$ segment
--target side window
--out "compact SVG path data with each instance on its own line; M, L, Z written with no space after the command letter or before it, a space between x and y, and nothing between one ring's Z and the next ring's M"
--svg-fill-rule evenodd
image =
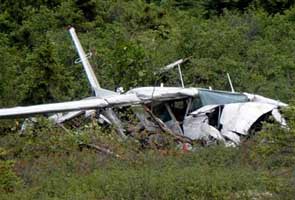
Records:
M189 112L192 112L200 108L201 106L202 108L202 103L200 98L198 97L196 97L192 99L191 108L190 107Z

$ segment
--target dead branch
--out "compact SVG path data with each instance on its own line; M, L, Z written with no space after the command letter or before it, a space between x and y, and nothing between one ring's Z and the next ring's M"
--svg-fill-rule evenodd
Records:
M90 144L80 143L79 146L81 147L85 147L89 148L94 149L97 151L101 152L114 157L117 158L121 158L121 156L106 148L98 146L94 144Z

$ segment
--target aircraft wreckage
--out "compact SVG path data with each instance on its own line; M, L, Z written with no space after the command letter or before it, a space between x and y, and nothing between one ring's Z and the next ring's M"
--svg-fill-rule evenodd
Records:
M101 88L85 53L75 32L75 29L71 27L69 30L90 84L95 96L76 101L28 106L24 107L4 108L0 109L0 118L16 118L20 117L27 118L39 114L58 113L48 117L55 123L60 124L83 114L87 117L95 113L98 120L112 125L122 137L126 137L128 128L125 127L115 111L117 108L130 107L139 120L139 129L144 129L149 132L154 133L161 131L165 131L170 133L177 137L189 140L203 140L209 143L218 141L224 143L228 146L235 146L239 145L242 139L247 137L256 131L256 126L270 116L284 127L286 123L279 111L280 108L288 105L284 103L255 94L242 93L234 92L231 82L232 92L214 90L201 88L184 88L180 65L185 60L180 60L165 67L164 71L177 66L179 71L182 87L141 87L130 90L122 94Z

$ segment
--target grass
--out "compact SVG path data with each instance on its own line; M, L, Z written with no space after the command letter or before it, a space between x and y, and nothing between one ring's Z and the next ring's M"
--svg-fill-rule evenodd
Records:
M97 127L86 127L78 131L67 133L62 129L50 126L44 128L36 129L32 132L28 131L24 136L20 136L16 133L6 134L0 139L1 150L0 175L0 184L0 199L140 199L292 199L294 195L295 176L293 168L288 168L289 172L283 175L275 175L274 171L257 162L252 161L248 148L226 148L222 146L216 146L205 148L197 147L194 152L183 153L173 145L161 150L155 149L142 149L139 143L132 139L125 141L119 140L114 134L106 132ZM90 149L77 147L80 141L96 144L110 149L122 157L119 159ZM286 170L282 168L278 170Z

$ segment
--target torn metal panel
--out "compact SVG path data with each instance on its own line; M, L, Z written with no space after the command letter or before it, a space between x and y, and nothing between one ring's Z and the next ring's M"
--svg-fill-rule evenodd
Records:
M221 105L206 105L208 106L204 106L200 108L195 111L192 112L188 115L192 115L194 116L202 114L209 113L213 112L215 109L216 108Z
M49 117L49 120L53 121L55 123L60 124L72 119L81 115L85 113L85 117L87 118L94 115L96 111L97 110L79 110L77 111L73 111L66 113L57 113ZM118 96L118 94L111 91L100 88L98 88L100 91L100 96L101 96L107 97ZM108 120L103 116L101 114L99 120L101 121L105 121L110 124L109 120ZM96 99L96 97L89 97L82 100Z
M269 104L275 105L279 107L285 107L289 104L286 104L280 101L271 99L269 98L264 97L260 95L245 93L244 93L248 98L251 102L257 102Z
M214 127L209 125L208 122L208 117L204 114L205 115L193 116L189 116L184 120L183 125L184 134L185 136L194 140L200 139L204 139L208 140L210 139L209 135L210 136L215 139L223 141L224 140L222 136L218 130Z
M20 133L21 134L23 134L28 127L32 128L37 121L38 120L34 117L29 118L25 119L21 126Z
M85 118L87 118L96 117L99 123L102 124L106 122L106 123L110 125L112 124L109 119L108 119L103 115L99 113L98 114L98 110L86 110L85 113Z
M236 144L235 145L239 145L240 143L240 136L236 133L232 131L230 131L222 130L221 132L222 136L226 138L226 139L230 141L229 142L231 145L229 146L234 146L232 143ZM227 144L228 142L228 141L226 142Z
M72 119L79 116L83 114L85 114L85 118L90 118L88 117L95 116L96 114L96 110L89 110L83 111L85 110L82 110L78 111L74 111L66 113L67 114L59 113L55 114L49 117L49 121L50 120L57 124L60 124ZM111 123L107 118L100 114L98 117L98 120L101 124L105 122L109 124L111 124Z
M84 109L79 111L74 111L64 114L62 113L58 113L53 115L49 117L49 120L53 121L54 123L59 124L74 118L81 115L85 113Z
M272 110L272 115L277 122L280 123L282 127L287 127L287 124L285 119L281 114L277 108Z
M116 129L117 133L122 137L124 138L126 137L125 133L125 129L124 129L120 120L111 108L107 108L103 110L102 113L112 124Z
M233 103L221 105L210 105L204 106L189 114L190 115L184 119L183 125L184 135L192 139L203 139L207 138L208 142L210 140L209 136L217 140L222 141L228 146L234 146L239 145L241 141L240 138L243 135L248 135L249 130L255 122L260 119L260 117L267 113L271 112L275 119L282 125L286 125L285 119L282 117L277 108L277 105L267 103L255 102L247 102L243 103ZM210 120L214 120L214 123L210 122Z
M260 116L273 110L273 109L277 107L274 105L262 103L250 102L246 102L248 103L240 103L228 104L224 105L224 107L221 115L220 122L222 126L221 134L225 133L229 131L238 133L243 135L247 135L250 128L259 118Z

